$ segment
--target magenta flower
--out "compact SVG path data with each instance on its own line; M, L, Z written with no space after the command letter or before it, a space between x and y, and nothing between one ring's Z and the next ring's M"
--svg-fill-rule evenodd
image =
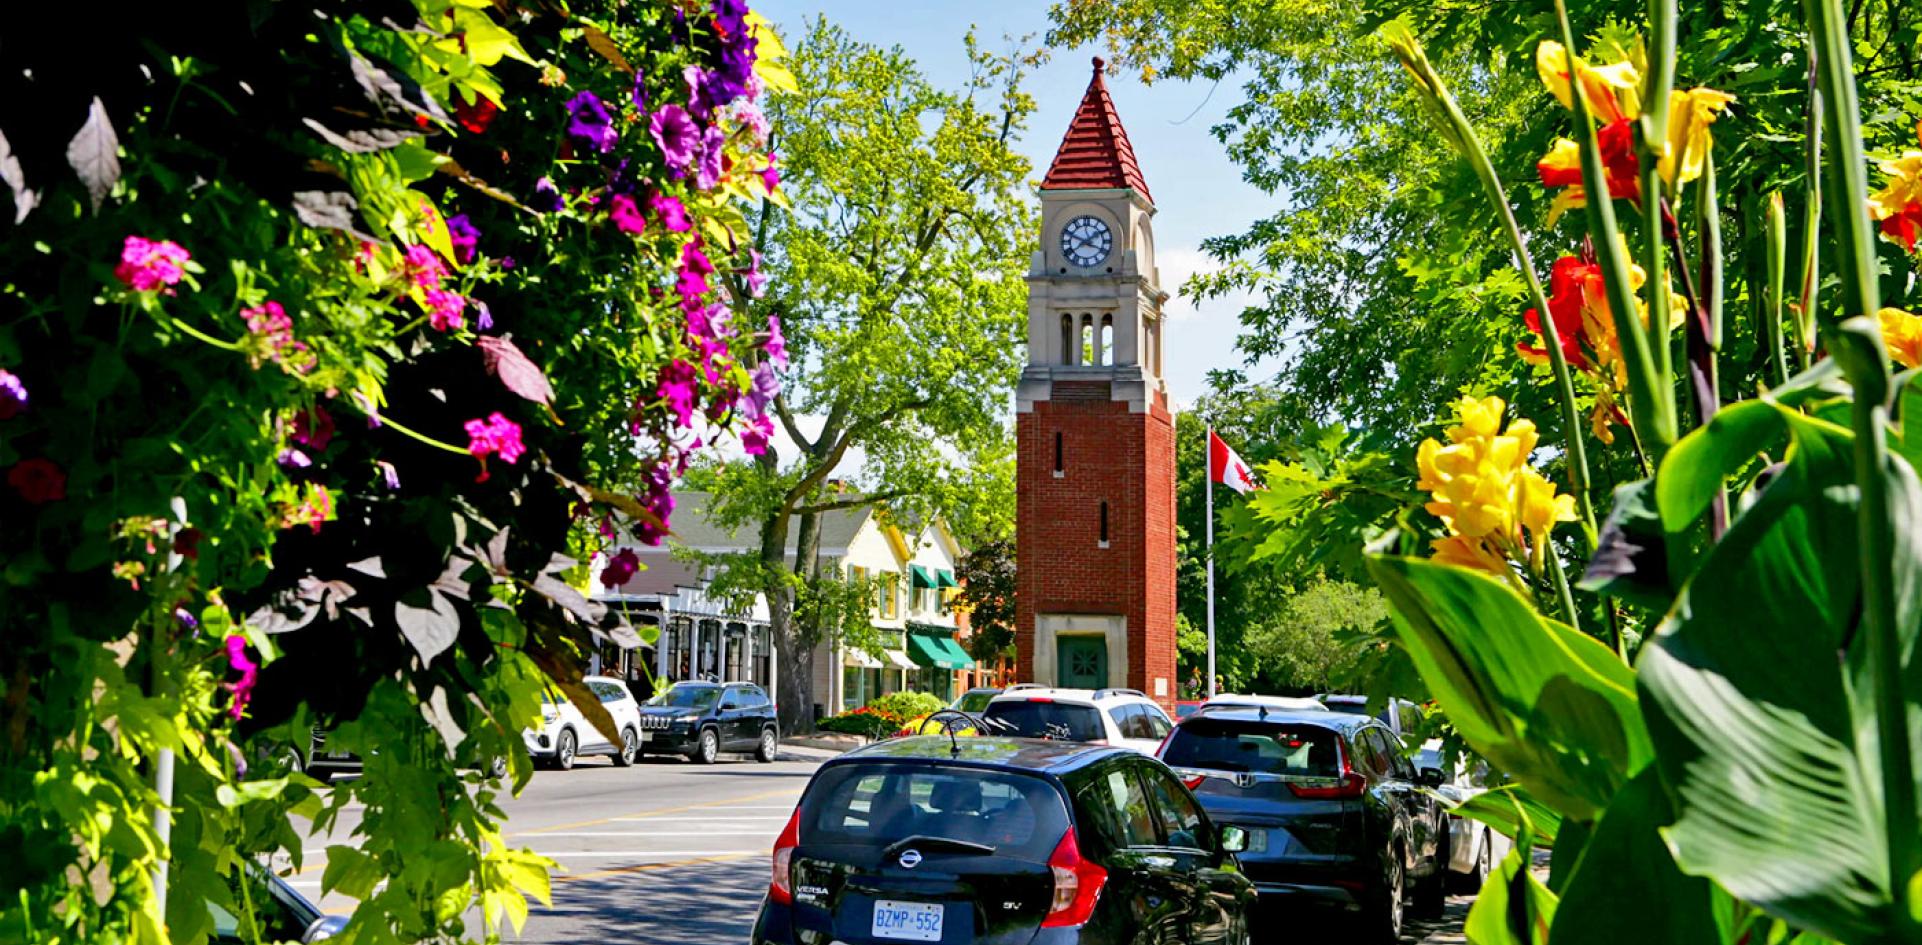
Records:
M766 192L772 193L780 186L780 174L777 168L778 154L769 153L767 165L759 172Z
M438 288L429 288L422 295L432 328L444 332L463 327L465 322L464 310L468 300L456 293Z
M649 127L650 132L662 150L664 158L673 176L677 177L683 176L685 168L693 161L701 144L700 132L686 110L677 105L668 104L650 116Z
M693 365L677 358L661 370L657 383L657 393L675 414L679 427L691 427L696 401L697 373Z
M467 451L481 461L482 471L476 481L487 481L489 474L486 467L486 456L497 455L504 461L513 465L526 450L522 440L522 428L496 410L485 420L476 419L468 421L463 427L471 439Z
M19 378L10 372L0 368L0 420L9 419L26 410L28 405L28 392Z
M696 176L696 187L701 190L710 190L719 184L724 172L723 162L726 139L724 132L719 127L709 126L703 134L695 170Z
M785 347L785 340L778 317L770 315L768 322L768 337L763 347L769 360L777 367L785 368L788 363L788 356Z
M334 507L330 492L324 485L310 485L301 505L288 511L283 522L283 527L306 525L316 534L320 531L322 524L334 516Z
M653 466L646 475L642 500L644 506L658 521L658 525L654 522L643 519L635 523L637 539L642 543L651 546L658 546L666 535L666 529L676 504L671 492L673 474L665 463ZM685 460L685 454L680 459Z
M472 263L477 255L477 247L480 233L465 213L446 218L446 222L456 259L463 264Z
M682 248L682 265L676 287L685 311L691 312L704 305L703 297L710 289L706 278L715 272L714 267L696 241L691 241Z
M647 198L648 207L669 232L682 233L690 231L693 225L683 204L677 197L657 192Z
M611 151L618 139L618 133L606 108L598 97L592 91L582 91L567 103L569 122L566 131L567 135L584 148L600 153Z
M317 451L325 450L335 432L335 423L329 414L322 408L317 406L310 409L297 412L292 423L291 437L295 442L309 447Z
M623 585L638 572L640 564L637 554L631 549L623 549L610 558L600 577L600 582L611 590L616 589Z
M119 264L114 269L115 278L136 291L151 291L160 290L169 295L175 294L169 287L181 281L185 274L185 266L191 259L190 254L182 247L170 241L152 241L139 236L130 235L125 238Z
M403 268L406 276L416 287L429 288L439 287L441 278L448 272L441 258L429 247L423 244L413 244L406 248L403 259Z
M626 194L614 194L610 201L609 216L618 229L629 234L639 235L644 232L646 220L633 198Z
M283 467L290 469L304 469L312 466L312 460L301 451L293 448L287 448L280 451L276 458L276 462Z
M772 364L766 360L755 366L750 375L750 385L743 395L744 411L751 416L762 416L779 392L780 382Z
M223 683L223 687L234 695L227 713L235 720L239 720L257 685L259 665L247 653L247 642L244 636L236 634L225 638L224 644L230 668L241 674L237 682Z
M763 258L757 250L750 249L750 266L741 274L747 286L750 297L758 299L763 297L767 278L762 272L760 267Z
M697 65L690 64L683 69L683 78L688 91L688 110L693 116L702 121L711 121L716 105L723 104L725 100L718 100L713 97L716 91L710 88L709 75Z
M741 433L741 442L744 450L748 455L757 456L765 454L769 445L773 431L771 420L764 414L754 418L748 428Z
M646 74L644 70L635 70L634 79L630 93L630 98L637 112L643 114L647 113L647 98L644 79Z

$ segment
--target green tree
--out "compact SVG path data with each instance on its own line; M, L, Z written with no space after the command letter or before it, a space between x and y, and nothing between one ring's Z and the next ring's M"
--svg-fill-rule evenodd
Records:
M958 576L961 586L955 600L956 607L967 612L971 631L970 651L977 660L992 661L1012 652L1016 621L1017 577L1014 542L1010 539L1000 539L975 546L958 565Z
M804 93L771 107L790 210L770 206L754 223L756 244L778 288L748 308L755 320L780 316L793 358L772 407L793 449L772 445L758 456L713 470L717 519L757 530L758 550L739 562L768 595L781 679L785 725L806 724L813 646L825 631L796 607L810 583L839 578L819 573L820 514L877 503L902 516L947 515L964 542L1005 534L1012 510L1012 452L1003 402L1016 377L1025 309L1023 276L1036 226L1026 187L1031 167L1013 145L1035 105L1020 85L1033 58L994 55L965 40L974 74L959 90L937 87L901 49L868 46L822 18L795 47L791 66ZM830 490L829 482L858 451L860 492Z

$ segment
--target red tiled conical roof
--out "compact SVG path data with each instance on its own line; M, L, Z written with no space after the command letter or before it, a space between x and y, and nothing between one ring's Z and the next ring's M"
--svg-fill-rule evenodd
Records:
M1094 73L1091 82L1041 186L1042 190L1133 188L1152 203L1152 198L1103 79L1104 60L1093 58Z

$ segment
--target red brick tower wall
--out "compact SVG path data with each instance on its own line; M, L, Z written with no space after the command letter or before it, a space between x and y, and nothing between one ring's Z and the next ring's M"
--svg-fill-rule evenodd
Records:
M1128 633L1127 684L1153 696L1156 677L1168 680L1161 702L1172 707L1176 685L1175 584L1176 568L1174 426L1164 398L1159 395L1148 413L1130 413L1127 404L1110 400L1108 383L1055 381L1051 399L1018 416L1017 527L1018 596L1016 645L1023 680L1032 680L1037 613L1125 615ZM1099 548L1099 507L1104 499L1109 505L1109 548ZM1055 478L1055 432L1063 433L1063 476Z

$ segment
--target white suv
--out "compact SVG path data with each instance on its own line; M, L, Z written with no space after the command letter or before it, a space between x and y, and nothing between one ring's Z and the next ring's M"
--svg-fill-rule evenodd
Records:
M1035 685L1019 685L995 697L983 712L987 734L1116 745L1153 755L1174 726L1160 706L1137 690L1116 688L1094 690L1049 688Z
M585 676L583 682L600 700L622 736L622 744L611 744L565 694L550 686L542 694L542 727L523 730L526 747L536 761L563 770L571 769L577 757L583 754L606 754L620 767L631 765L641 745L642 731L638 704L621 681L603 676Z

